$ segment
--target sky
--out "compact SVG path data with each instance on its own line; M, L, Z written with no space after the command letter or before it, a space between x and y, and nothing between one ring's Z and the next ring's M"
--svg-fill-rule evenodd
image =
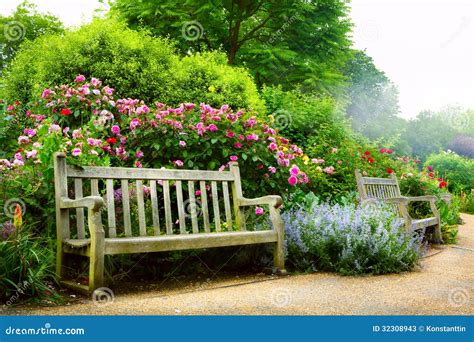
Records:
M449 105L458 105L465 108L474 108L474 0L352 0L350 15L354 24L353 40L355 48L365 50L374 60L377 67L385 72L390 79L399 87L401 116L408 118L416 116L421 110L438 110ZM95 9L103 7L97 0L31 0L42 11L47 11L57 16L68 26L78 26L82 23L90 21ZM0 0L0 14L8 15L22 0Z

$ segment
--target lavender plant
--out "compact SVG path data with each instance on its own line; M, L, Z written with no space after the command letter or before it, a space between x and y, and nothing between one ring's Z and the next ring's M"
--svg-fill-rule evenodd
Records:
M335 271L344 275L396 273L412 270L417 264L422 254L422 249L421 237L406 233L402 222L388 207L381 205L365 207L348 204L344 205L313 202L312 206L306 206L287 211L282 215L286 225L286 248L289 261L298 268L329 271Z

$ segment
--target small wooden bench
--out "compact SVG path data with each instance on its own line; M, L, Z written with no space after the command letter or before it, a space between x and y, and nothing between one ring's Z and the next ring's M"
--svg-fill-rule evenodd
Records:
M274 244L274 266L276 272L284 273L284 225L279 212L282 201L281 196L266 196L254 199L243 198L239 167L234 161L230 165L230 171L209 171L133 168L91 167L78 168L66 164L65 153L57 152L54 158L56 213L57 231L57 274L62 284L82 293L90 293L104 285L104 255L168 251L266 243ZM88 257L90 262L88 287L66 279L65 258L69 253ZM267 230L247 230L243 206L268 206L272 227ZM212 203L213 221L211 218L208 197ZM102 221L108 221L104 231Z
M385 202L394 204L398 207L398 212L404 220L407 231L422 230L424 234L426 227L435 226L434 238L436 243L442 243L441 222L439 212L436 206L437 197L433 195L410 197L402 196L396 176L393 172L390 178L384 178L366 177L362 176L360 170L356 170L355 173L359 195L362 204L369 203L381 200ZM434 216L432 217L420 219L414 219L409 215L408 207L410 202L421 202L429 202L431 210ZM449 203L451 196L448 194L440 197L444 200Z

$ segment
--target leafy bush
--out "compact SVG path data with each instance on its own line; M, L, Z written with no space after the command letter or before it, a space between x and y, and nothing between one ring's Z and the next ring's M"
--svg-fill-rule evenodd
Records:
M25 43L7 70L4 81L5 87L1 96L26 103L33 100L44 88L51 87L73 78L78 74L99 78L108 84L113 84L119 97L139 98L149 103L158 100L175 106L185 102L205 102L215 106L224 102L237 109L242 108L264 111L264 106L258 95L256 87L245 69L227 66L225 56L217 52L191 56L180 59L172 43L168 39L154 38L143 31L138 32L127 28L122 24L112 20L97 20L74 31L68 31L63 35L45 35L34 41Z
M459 196L460 206L460 210L465 213L474 214L474 194L473 192L469 193L460 192L462 193Z
M15 224L10 221L5 221L0 227L0 300L4 301L7 305L12 305L25 300L32 296L57 300L60 298L54 290L53 284L54 278L54 273L52 269L55 254L53 248L45 243L46 239L40 239L32 234L32 227L24 224Z
M313 202L311 206L295 208L283 214L286 227L286 243L289 261L298 268L328 271L335 271L345 275L368 274L380 274L409 271L417 265L421 255L421 237L415 237L407 235L402 222L387 208L381 207L359 207L349 204L344 206L337 204L333 206L326 203Z
M443 152L438 154L430 155L426 161L424 166L433 168L437 174L442 175L443 178L447 179L448 187L450 190L457 193L461 191L469 191L474 188L474 159L471 159L460 156L453 152Z
M262 96L266 103L268 111L275 119L277 128L286 136L303 147L307 147L313 144L317 145L322 149L327 149L333 146L338 145L343 141L348 138L349 131L343 115L338 106L337 102L332 97L321 97L314 95L301 93L298 89L291 91L285 91L280 87L264 87L262 91Z

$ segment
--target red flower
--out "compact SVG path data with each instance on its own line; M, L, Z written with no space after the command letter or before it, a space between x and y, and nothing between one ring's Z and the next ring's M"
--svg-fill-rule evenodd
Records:
M368 156L369 154L370 156L370 152L369 151L365 151L364 154Z
M374 159L371 157L369 157L368 160L368 162L372 164L373 162L374 164Z
M364 159L366 158L365 155L362 155L361 158Z
M118 140L114 137L110 137L106 139L107 143L109 143L111 145L115 144L117 141Z
M441 189L446 187L447 185L448 184L444 181L441 181L439 184L439 188Z
M388 167L387 172L388 174L392 174L393 173L393 169L389 168Z
M419 163L419 160L414 160L414 163L417 164Z
M72 114L72 111L70 109L66 108L65 108L61 110L60 114L64 116L68 116Z
M429 175L430 178L434 178L434 173L432 172L430 172Z
M388 149L387 148L386 153L391 154L394 152L392 149Z
M382 154L387 152L388 151L384 148L380 148L380 153L382 153Z

